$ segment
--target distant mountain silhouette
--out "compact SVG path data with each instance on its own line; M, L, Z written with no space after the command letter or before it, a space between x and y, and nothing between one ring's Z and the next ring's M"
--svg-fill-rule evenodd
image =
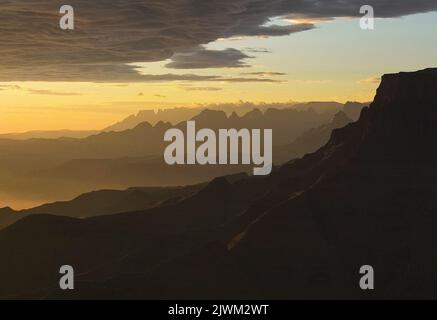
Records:
M144 121L133 128L118 132L103 132L81 139L66 138L50 139L35 139L19 141L0 138L0 194L12 198L29 200L40 203L69 199L83 193L101 189L126 188L132 186L170 186L194 184L211 180L215 177L249 170L249 166L180 166L170 167L163 162L164 149L167 144L163 139L165 131L174 125L162 121L152 125ZM300 109L275 109L271 108L264 110L254 109L240 116L235 113L227 115L225 111L211 110L206 109L192 117L198 129L203 128L221 129L230 128L262 128L272 129L274 149L284 146L311 128L316 128L331 121L332 117L329 112L316 112L311 107L305 108ZM186 122L183 121L174 126L186 131ZM0 206L15 206L11 203L2 203L0 196Z
M332 114L337 112L343 108L345 106L341 103L333 101L331 101L325 102L314 101L310 102L298 103L294 105L293 104L293 108L299 110L306 110L311 109L317 113L321 113L328 112Z
M266 177L251 177L233 182L218 177L196 194L173 205L156 207L148 210L84 219L39 215L28 216L0 232L0 297L30 298L266 298L435 298L437 253L435 249L437 221L435 215L437 200L435 196L437 151L434 147L436 137L437 69L428 69L419 72L384 75L371 107L363 109L359 120L333 132L327 144L315 152L287 164ZM59 266L68 263L75 266L77 283L74 291L62 292L57 288ZM363 264L375 267L377 289L372 292L359 289L359 269Z
M197 108L184 108L182 107L180 108L160 109L156 111L154 110L140 110L137 114L128 116L128 117L114 124L103 129L102 131L106 132L113 131L123 131L134 128L141 123L146 122L154 125L160 121L164 122L168 122L172 124L176 124L182 121L188 120L197 114L203 109Z
M130 129L118 132L103 132L81 139L66 138L50 139L34 139L19 141L4 139L0 139L0 155L4 159L24 159L33 157L42 158L52 158L60 160L136 157L162 154L165 144L163 140L164 132L174 126L169 123L160 121L153 126L147 122L143 122ZM234 115L230 121L224 111L210 110L204 110L190 119L196 120L196 125L200 128L269 128L275 130L275 145L293 139L310 128L329 122L332 117L324 114L319 114L311 110L299 111L291 109L268 109L264 113L256 108L240 117ZM175 126L183 129L187 126L184 120Z
M233 104L225 104L211 105L206 107L186 108L185 107L154 110L143 110L103 129L104 132L113 131L122 131L134 128L139 124L143 122L147 122L153 125L161 121L176 124L191 119L204 110L210 110L223 111L228 115L234 117L239 117L255 109L259 109L263 111L270 109L293 109L303 111L312 110L320 114L324 113L327 118L331 117L337 112L344 108L350 110L351 114L345 111L352 118L356 120L362 107L365 105L358 102L350 102L343 104L336 102L307 102L305 103L273 104L261 104L257 105L249 103ZM353 118L352 114L357 116Z
M348 117L354 121L357 121L359 118L361 111L364 107L369 105L370 103L349 102L348 102L346 102L342 110Z
M300 158L306 154L314 152L324 145L328 142L334 129L341 128L353 121L342 111L339 111L334 117L332 121L328 124L323 125L317 128L312 128L298 137L291 143L279 148L276 152L274 158L277 163L281 164L291 159Z
M0 140L0 154L3 159L17 158L26 159L33 157L40 158L52 158L60 160L70 159L91 158L123 157L156 154L161 151L163 144L163 135L166 130L172 126L168 123L159 122L154 127L147 123L142 123L132 129L120 132L104 132L81 139L66 138L52 139L33 139L21 141L9 140Z
M12 133L0 134L0 139L26 140L31 139L48 139L69 138L84 138L99 132L98 130L81 131L69 130L54 130L50 131L36 130L34 131L30 131L19 133Z

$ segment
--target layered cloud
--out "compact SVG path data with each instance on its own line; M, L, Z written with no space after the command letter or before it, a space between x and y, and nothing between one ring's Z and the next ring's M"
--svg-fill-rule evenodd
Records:
M380 83L381 79L381 77L373 76L375 77L371 77L363 79L357 81L357 84L376 84Z
M242 73L242 75L259 76L263 76L261 77L267 76L271 77L272 76L282 76L286 75L286 73L278 72L264 71L266 72L252 72Z
M251 57L236 49L230 48L223 50L208 50L202 47L189 52L177 53L172 56L171 62L166 65L167 68L182 69L218 68L231 68L248 67L244 60Z
M199 87L185 86L181 86L180 88L187 91L208 91L210 92L215 91L219 91L223 90L223 88L215 87Z
M281 36L314 28L311 23L298 23L282 26L268 24L271 17L284 16L297 20L308 18L330 18L359 15L359 9L363 3L359 0L191 0L108 0L104 1L70 0L69 4L75 8L75 31L64 31L59 28L59 9L64 2L57 0L7 0L0 3L0 81L87 81L112 82L185 80L196 81L259 81L255 79L221 79L215 76L181 75L168 74L162 75L143 75L131 63L160 61L174 57L169 67L178 68L226 67L244 66L245 53L229 50L218 52L199 51L200 46L222 38L246 36ZM369 0L365 3L374 6L376 15L382 17L396 17L421 12L437 10L437 0ZM182 54L191 51L192 56Z
M31 94L40 95L44 95L65 96L78 96L82 95L81 93L73 92L67 92L55 91L47 89L39 89L25 88L18 85L0 85L0 90L17 90Z

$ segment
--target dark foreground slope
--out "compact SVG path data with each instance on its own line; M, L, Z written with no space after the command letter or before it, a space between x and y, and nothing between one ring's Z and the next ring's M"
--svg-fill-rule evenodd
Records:
M58 201L27 209L16 211L8 207L0 208L0 230L29 215L42 214L47 214L71 217L74 218L88 218L119 213L144 210L177 203L192 196L205 187L208 183L201 183L194 185L171 187L132 187L125 190L103 190L95 191L83 194L69 201ZM244 172L232 175L222 176L226 180L231 183L249 177Z
M0 208L0 230L15 222L31 214L49 214L79 218L86 218L132 211L143 210L159 206L165 204L176 203L192 195L204 187L207 184L200 184L196 185L183 187L136 187L123 190L101 190L83 194L69 201L60 201L46 204L32 208L16 211L10 208Z
M26 218L0 232L0 297L120 298L128 297L141 298L372 298L437 298L437 248L437 214L436 210L437 154L435 143L437 136L437 69L430 69L419 72L384 75L373 104L362 111L359 121L334 131L328 143L318 151L286 165L266 178L250 178L231 183L219 178L195 195L177 204L139 212L81 220L48 216L34 216ZM77 283L75 291L63 292L57 289L58 269L63 263L75 266ZM372 265L375 270L375 291L363 291L358 287L361 265Z

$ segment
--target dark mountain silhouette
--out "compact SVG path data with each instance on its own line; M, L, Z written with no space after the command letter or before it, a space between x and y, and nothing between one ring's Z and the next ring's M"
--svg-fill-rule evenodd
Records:
M0 208L0 229L12 224L25 217L32 214L49 214L80 218L86 218L139 210L143 210L159 206L175 204L193 195L207 185L205 183L195 185L171 187L132 187L125 190L101 190L83 194L69 201L59 201L38 206L33 208L16 211L8 207ZM223 176L228 182L232 183L249 177L244 172L231 175Z
M436 199L435 195L437 151L434 147L437 130L434 124L437 119L437 69L427 69L419 72L384 75L373 104L362 110L359 120L333 132L328 143L317 151L285 165L267 177L251 177L231 183L221 178L216 179L195 195L176 204L143 211L84 219L39 215L28 216L0 232L0 297L105 298L310 298L435 298L437 253L435 249L437 221L435 217ZM57 289L59 265L68 264L75 266L77 283L74 291L62 292ZM358 285L361 265L373 265L376 275L376 291L361 291Z
M31 260L40 260L32 267L39 276L33 279L26 276L17 282L14 277L6 280L0 289L1 295L5 297L11 294L38 296L43 292L48 293L52 291L51 285L52 273L58 262L65 259L74 264L81 262L80 271L93 277L92 269L98 265L106 269L102 279L128 264L131 272L138 273L144 272L143 268L152 269L189 251L193 248L201 247L219 237L225 225L244 209L244 203L251 200L232 191L232 183L223 178L218 178L192 197L174 205L167 205L140 212L136 212L86 219L80 219L43 215L30 215L0 232L0 243L5 244L9 237L21 237L21 231L30 228L30 233L26 236L38 243L31 254L29 250L30 242L21 242L13 249L33 256ZM9 270L11 264L7 263L0 267L3 271ZM44 251L56 237L55 242L48 253ZM0 256L9 256L12 252L6 249ZM48 230L52 228L58 230L55 234ZM211 208L216 199L222 200ZM88 246L85 251L80 252L82 246ZM57 255L58 250L64 251ZM63 246L67 244L70 249ZM257 196L254 191L252 196ZM99 253L92 252L101 250ZM71 250L77 252L72 254Z
M215 251L206 248L171 263L138 281L140 286L149 280L147 295L157 291L159 296L178 297L331 298L435 298L437 253L434 249L436 224L435 215L436 150L434 146L437 130L433 124L437 117L435 106L437 101L437 68L413 73L403 73L384 76L376 97L369 109L364 109L358 122L334 131L328 144L316 152L285 166L271 178L278 187L245 213L259 217L241 229L226 246L214 245ZM368 264L374 266L378 283L376 291L361 291L358 285L360 266ZM173 283L171 288L164 285L165 281ZM188 283L194 284L188 291Z
M197 184L206 182L216 177L243 172L252 172L253 165L234 165L230 166L216 165L201 166L197 165L186 165L170 166L163 162L162 156L156 157L129 158L111 159L81 159L68 161L58 166L34 173L24 178L16 177L7 181L2 187L10 194L14 193L24 198L36 199L37 204L70 199L80 194L103 189L125 189L132 185L147 187L161 186L166 187ZM8 205L6 202L3 206Z
M0 229L9 225L30 214L50 214L81 218L85 218L138 210L143 210L165 204L176 203L194 194L202 188L204 184L184 187L146 187L130 188L126 190L101 190L83 194L70 201L61 201L42 205L34 208L17 211L7 207L0 209Z

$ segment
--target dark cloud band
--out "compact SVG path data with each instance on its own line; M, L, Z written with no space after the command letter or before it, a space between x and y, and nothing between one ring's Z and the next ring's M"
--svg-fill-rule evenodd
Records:
M172 61L166 65L167 68L182 69L218 68L239 68L248 66L244 60L251 57L236 49L230 48L223 50L208 50L201 47L191 52L177 53L172 56Z
M266 24L270 18L280 16L328 18L359 15L362 0L185 0L70 0L68 4L74 7L76 16L74 31L64 31L59 28L59 9L64 2L59 0L9 0L0 2L0 81L23 81L27 80L123 82L134 81L164 81L168 79L199 81L207 80L218 81L216 77L207 77L192 75L142 75L128 63L160 61L171 58L176 53L196 50L199 46L223 38L241 36L271 36L286 35L311 29L313 24L298 24L286 26L277 26ZM374 6L376 15L383 17L392 17L437 10L437 0L367 0L366 4ZM243 66L244 53L227 51L223 60L223 52L213 59L216 66ZM195 58L205 57L205 53L201 51L190 57L175 56L169 67L202 67ZM202 62L204 66L211 67L210 60ZM243 81L244 79L227 79L233 81Z

